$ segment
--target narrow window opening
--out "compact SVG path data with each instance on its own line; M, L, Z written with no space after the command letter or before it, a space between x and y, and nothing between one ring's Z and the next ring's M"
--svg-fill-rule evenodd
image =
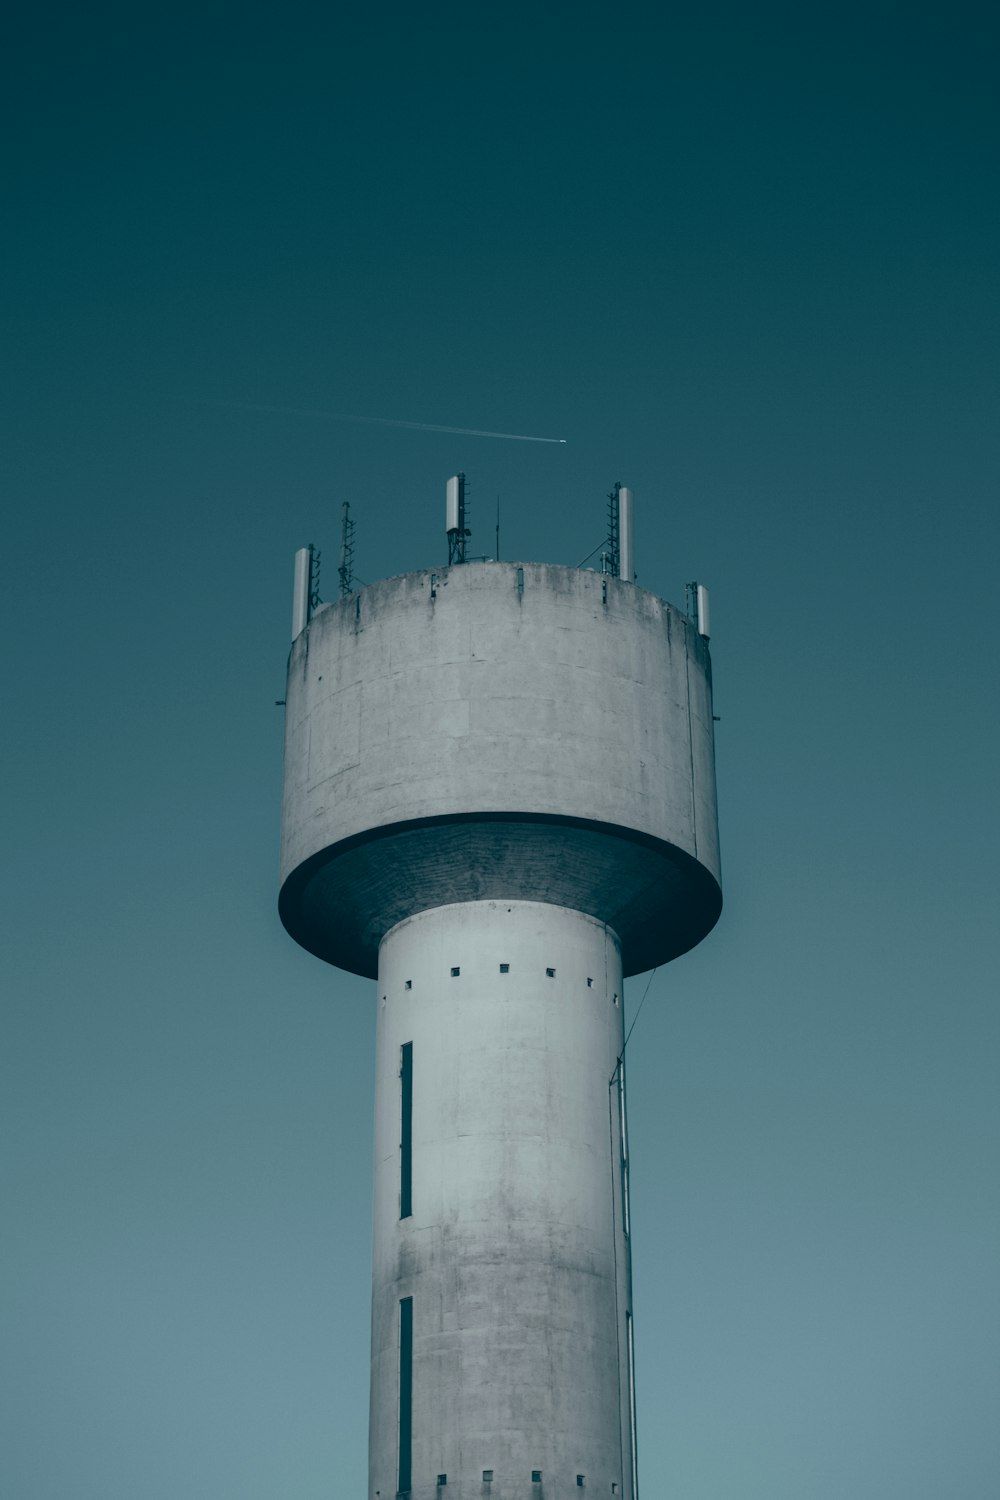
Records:
M616 1481L612 1481L611 1490L613 1494L618 1494L618 1485Z
M482 1473L483 1483L491 1483L494 1477L494 1473L493 1469L484 1469Z
M633 1500L638 1500L637 1440L636 1427L634 1343L632 1311L626 1311L628 1368L628 1381L630 1432L630 1453Z
M586 981L588 989L593 987L593 978L588 976Z
M413 1346L413 1297L407 1297L400 1300L399 1339L399 1402L398 1425L399 1444L398 1459L398 1490L405 1494L411 1490L412 1464L412 1368Z
M524 572L523 567L518 567L517 572L517 590L519 594L523 594L524 586Z
M437 1476L437 1483L438 1487L447 1486L447 1475L443 1473Z
M556 977L556 972L555 968L547 967L546 972L547 977L552 978Z
M533 1469L531 1477L533 1483L540 1483L542 1478L542 1471L539 1469Z
M620 1059L618 1070L618 1090L621 1182L622 1226L626 1238L630 1235L629 1157L628 1148L626 1093L624 1059Z
M413 1043L409 1042L401 1046L400 1086L401 1110L400 1150L400 1220L412 1216L412 1114L413 1092Z
M503 974L509 973L510 969L510 963L499 963L499 972Z
M576 1481L577 1487L584 1487L585 1481L585 1476L582 1474L577 1474Z
M619 1003L619 997L617 991L613 995L613 1004L617 1007Z
M404 987L406 991L412 990L412 980L408 979L405 982Z
M456 966L452 967L450 971L451 977L460 977L460 967Z

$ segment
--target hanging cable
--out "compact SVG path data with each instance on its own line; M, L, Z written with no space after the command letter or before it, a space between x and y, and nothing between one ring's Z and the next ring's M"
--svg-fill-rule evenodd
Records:
M577 564L577 568L581 568L603 547L607 545L606 539L604 539L583 559Z
M641 1000L624 1041L622 1050L616 1061L616 1068L609 1082L609 1088L613 1084L618 1071L621 1066L628 1043L649 992L653 979L658 969L658 965L651 972Z

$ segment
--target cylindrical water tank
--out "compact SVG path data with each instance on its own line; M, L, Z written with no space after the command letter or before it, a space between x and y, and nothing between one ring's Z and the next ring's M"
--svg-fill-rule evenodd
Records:
M452 902L513 896L571 907L608 923L620 938L626 974L640 972L688 950L712 928L721 910L710 663L707 644L684 615L646 590L595 573L541 564L475 563L385 580L320 611L292 647L288 674L280 913L293 938L332 963L374 978L380 938L400 920L422 909Z

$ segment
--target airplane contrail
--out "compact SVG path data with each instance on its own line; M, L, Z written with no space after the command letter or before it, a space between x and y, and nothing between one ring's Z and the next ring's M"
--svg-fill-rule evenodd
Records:
M314 417L375 425L391 426L409 429L481 437L552 444L565 444L567 439L459 427L400 419L331 412L323 409L303 408L288 408L280 406L234 401L209 401L208 404L235 409Z

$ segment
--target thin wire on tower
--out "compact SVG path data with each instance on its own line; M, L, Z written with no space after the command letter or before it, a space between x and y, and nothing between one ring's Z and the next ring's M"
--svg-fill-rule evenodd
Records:
M609 1086L612 1084L622 1064L627 1046L645 1001L658 968L658 965L652 971L633 1019L623 1043L622 1051L616 1062L616 1067L609 1082Z

